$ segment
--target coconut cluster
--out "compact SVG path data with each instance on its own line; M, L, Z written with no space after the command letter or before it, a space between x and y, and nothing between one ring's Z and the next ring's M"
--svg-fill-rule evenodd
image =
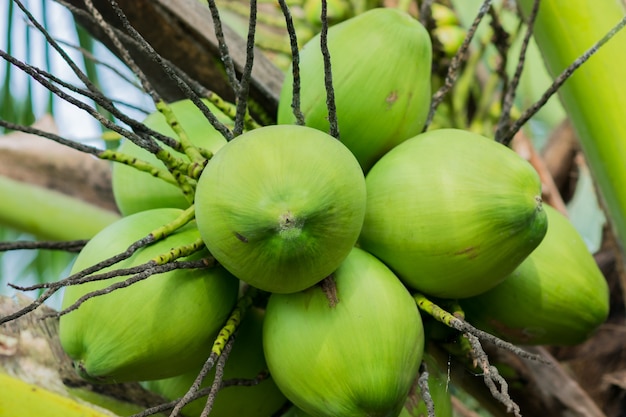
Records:
M437 361L423 349L437 336L427 332L414 298L417 293L443 300L459 300L471 323L506 340L526 344L571 344L585 340L608 315L608 291L605 280L570 222L541 201L541 180L531 165L512 150L481 135L457 129L441 129L421 133L430 107L432 50L429 34L418 21L398 10L381 8L369 11L330 28L327 45L331 55L339 137L331 137L319 37L313 38L300 52L302 125L297 125L292 106L293 90L292 70L287 72L279 103L278 124L252 129L227 142L187 100L171 106L191 142L214 153L196 182L193 202L173 182L121 166L112 172L116 200L125 217L96 236L81 253L73 269L77 271L116 254L194 205L196 217L180 230L139 251L122 264L133 268L173 248L200 243L201 251L182 259L214 258L218 266L208 269L169 271L154 279L89 301L61 318L61 342L85 378L98 382L151 380L146 386L173 400L183 395L195 379L242 286L251 286L267 294L267 303L255 306L240 326L240 337L224 370L229 378L253 378L266 367L272 377L259 384L218 396L212 415L272 416L287 400L294 404L291 415L329 417L417 415L423 407L406 400L414 393L421 363L426 363L433 379L428 381L440 410L451 410L447 385L442 385ZM96 281L67 289L63 306L70 306L87 293L111 284ZM157 112L145 124L165 135L176 136ZM135 157L147 158L144 150L125 143L121 150ZM192 402L183 412L199 416L204 405ZM164 168L156 158L149 163Z

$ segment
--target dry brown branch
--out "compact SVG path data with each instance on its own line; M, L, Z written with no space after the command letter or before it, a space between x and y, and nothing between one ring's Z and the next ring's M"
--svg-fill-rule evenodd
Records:
M213 30L211 15L209 9L196 0L120 0L118 3L133 27L146 39L159 54L179 67L192 78L227 100L234 102L235 96L225 76L219 53L218 43ZM256 53L250 88L250 97L272 116L276 113L279 93L283 77L282 72L260 53ZM169 80L162 69L134 45L126 44L135 61L148 77L153 85L164 99L172 101L183 97L177 86ZM245 41L225 25L224 34L236 69L240 74L245 65L246 59ZM118 20L108 4L108 0L93 0L94 4L100 11L105 19L116 27L120 28ZM110 46L103 33L90 21L81 16L77 16L77 20L98 39ZM81 0L70 0L69 3L82 10L84 6Z

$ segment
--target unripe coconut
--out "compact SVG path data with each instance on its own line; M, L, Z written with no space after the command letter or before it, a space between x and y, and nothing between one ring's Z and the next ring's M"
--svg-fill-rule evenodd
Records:
M263 344L268 367L278 387L297 407L314 417L398 416L420 367L424 343L422 322L414 300L400 281L385 265L363 250L355 248L333 275L336 291L322 284L294 294L272 294L268 302L263 332Z
M150 209L164 207L185 209L191 205L178 186L122 163L114 163L112 170L112 187L116 203L123 216ZM215 153L228 141L215 129L191 100L186 99L169 104L179 123L193 144ZM161 169L166 169L164 163L151 153L128 140L124 140L118 149L120 152L151 164ZM164 115L159 112L153 112L142 122L148 127L164 135L177 139L177 135L168 124ZM232 122L207 100L202 100L222 123ZM174 150L167 146L161 145L176 156L189 162L187 156Z
M287 401L270 376L256 385L250 386L232 386L221 389L216 396L210 415L212 417L272 417ZM242 321L237 331L237 335L231 352L227 359L224 369L223 382L232 379L253 379L261 372L266 370L262 341L262 329L264 314L262 310L253 307ZM161 395L168 400L173 400L183 397L194 382L200 371L201 367L187 373L167 379L144 382L145 387ZM200 416L206 404L206 397L202 397L183 407L182 412L186 417L193 417ZM201 387L211 386L215 376L215 369L207 375Z
M546 232L547 220L542 208L540 178L529 163L507 147L477 134L455 129L441 129L418 135L394 148L375 165L366 177L367 203L365 220L359 245L386 263L409 286L432 296L444 298L460 298L474 296L494 287L516 268L540 242Z
M421 131L428 113L431 99L431 82L432 48L428 32L418 21L400 10L389 8L375 8L331 27L328 32L328 47L331 57L332 75L340 139L354 154L365 172L389 149ZM301 109L305 117L305 124L328 133L329 125L324 78L324 64L320 46L320 36L318 35L305 44L300 53ZM286 74L281 92L277 120L279 124L293 124L297 121L292 110L293 78L291 68Z
M265 126L246 133L229 142L209 161L198 182L195 199L198 228L207 247L214 256L226 269L245 282L266 291L284 293L299 291L313 285L332 273L347 256L357 239L362 225L365 208L365 181L357 161L347 148L328 134L303 126Z
M124 288L85 301L78 309L61 316L59 333L62 347L74 361L78 371L84 378L98 382L136 381L169 377L201 365L207 358L217 332L225 322L237 299L239 281L221 267L207 269L179 269L153 276ZM82 249L71 270L73 274L121 252L153 230L176 219L181 213L181 209L153 209L122 218L101 231ZM190 223L164 239L141 249L128 259L103 270L107 271L140 265L179 246L190 243L200 237L194 223ZM84 295L129 278L124 276L66 287L62 307L67 308ZM206 249L185 259L197 259L210 256Z
M549 222L548 231L543 241L513 273L501 284L484 294L461 301L467 320L478 327L512 343L530 345L572 345L580 343L589 338L593 333L607 318L609 311L609 290L605 279L580 235L568 219L550 206L544 206Z

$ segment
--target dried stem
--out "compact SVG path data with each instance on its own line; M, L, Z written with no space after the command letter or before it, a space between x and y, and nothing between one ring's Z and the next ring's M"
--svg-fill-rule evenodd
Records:
M32 250L36 249L59 250L70 252L79 252L89 240L75 240L73 241L66 241L62 242L52 241L24 241L4 242L0 242L0 252L15 250Z
M481 6L478 13L469 29L461 46L451 61L444 83L433 96L430 109L423 131L427 130L434 116L436 109L443 100L448 92L451 90L458 76L459 69L461 64L464 60L471 41L476 31L478 26L489 9L491 5L491 0L485 0Z
M189 99L192 100L215 129L219 131L227 139L232 139L232 133L225 125L220 122L210 110L201 100L197 101L197 96L207 96L204 92L209 91L196 81L191 79L187 74L171 62L160 56L161 63L171 70L194 92ZM96 22L95 18L89 13L70 4L63 0L56 0L74 14L92 22ZM133 45L141 50L142 43L116 28L111 28L119 39L123 39L125 42ZM136 128L134 125L125 121L132 127ZM176 146L167 145L176 149ZM136 125L139 122L133 121Z
M478 338L472 334L466 333L465 335L468 339L471 345L474 358L478 365L483 370L483 377L485 384L489 389L493 397L507 407L507 412L512 413L517 417L521 417L520 408L510 397L508 393L508 384L504 378L499 373L496 367L492 366L489 362L488 358L482 347Z
M326 92L327 96L326 101L328 112L328 118L330 126L329 134L337 139L340 139L340 134L338 125L337 114L334 91L333 87L331 59L327 44L328 38L327 0L322 0L321 7L321 19L322 25L320 35L320 40L321 52L323 56L324 66L324 76Z
M549 364L546 360L539 355L531 354L512 344L474 327L464 320L456 316L451 314L431 301L422 294L416 293L413 296L419 308L423 311L430 315L438 321L463 333L468 333L480 339L488 341L500 348L508 350L523 358L537 361Z
M508 76L506 71L508 52L510 45L510 35L504 28L501 22L500 17L492 5L491 6L488 13L491 19L490 24L493 31L493 35L490 43L495 47L498 53L498 60L495 72L502 81L505 89L507 88L508 82Z
M425 362L423 361L420 368L420 374L417 383L420 390L420 395L425 404L427 409L428 417L436 417L435 410L435 405L433 399L431 395L430 390L428 383L429 375L427 366Z
M208 0L208 4L213 20L215 35L218 43L221 61L224 65L227 76L233 90L236 95L240 87L236 75L235 66L229 53L222 27L219 11L215 2L215 0Z
M146 279L154 275L160 274L178 269L194 269L211 267L211 260L202 259L193 261L175 261L159 265L152 266L148 263L144 271L136 274L126 280L115 283L105 288L90 292L82 296L65 309L43 316L57 318L79 308L83 303L92 298L108 294L118 289L125 288L133 284ZM123 269L111 271L113 276L125 276L127 271ZM91 277L87 277L86 281L92 281Z
M95 147L83 144L72 140L66 139L58 135L35 128L34 127L17 124L0 119L0 126L10 130L20 131L26 133L35 135L49 139L61 144L85 153L97 156L103 151Z
M292 96L292 101L291 106L297 125L304 125L305 123L304 116L301 110L300 96L301 97L300 91L301 87L300 83L299 56L299 51L297 37L292 17L285 0L279 0L280 7L285 17L286 27L290 42L292 61L292 75L293 79Z
M105 68L111 71L118 77L137 89L138 90L143 91L140 85L133 79L129 77L113 65L110 64L101 60L92 53L86 49L61 39L55 39L55 40L59 45L63 45L77 51L84 57L95 64ZM149 113L146 110L145 113Z
M225 365L235 340L236 334L233 334L229 339L224 348L217 362L214 380L207 398L206 404L200 416L201 417L208 417L213 407L217 395L222 386Z
M430 27L433 19L432 16L432 5L434 2L434 0L424 0L421 5L419 11L419 20L422 25L426 27Z
M232 135L237 136L243 132L244 122L244 117L247 113L247 105L251 76L254 59L255 40L257 8L257 0L250 0L250 12L248 32L246 48L246 59L241 78L240 87L236 93L237 101L236 105L237 107L235 120L235 124Z
M495 137L497 142L500 137L505 134L505 130L509 127L511 118L510 114L515 98L522 72L524 67L527 48L530 42L539 8L540 0L534 0L533 7L528 19L526 32L524 36L515 72L510 84L506 90L503 100L502 111L497 125Z
M152 86L143 72L135 62L130 53L124 46L109 23L104 20L104 18L93 4L92 0L84 0L85 7L94 18L95 22L111 41L118 52L122 60L138 78L144 91L151 96L155 103L159 102L161 98ZM129 23L126 17L117 4L115 0L110 0L110 4L124 26L132 37L139 41L143 40L133 28ZM144 40L143 46L150 48Z
M158 228L129 246L125 251L121 253L106 259L80 271L64 279L51 283L47 283L47 290L32 302L21 309L6 316L0 318L0 325L18 318L34 310L40 306L57 291L64 286L69 285L85 277L124 260L129 258L138 250L167 236L190 221L194 215L194 208L193 206L186 210L176 219L171 223Z

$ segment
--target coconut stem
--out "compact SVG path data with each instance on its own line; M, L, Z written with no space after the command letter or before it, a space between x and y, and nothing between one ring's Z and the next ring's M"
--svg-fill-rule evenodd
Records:
M283 239L290 240L297 238L301 234L304 224L304 220L297 217L290 211L288 211L280 215L278 225L278 230L279 234Z
M329 303L329 308L335 308L339 301L337 294L337 289L334 277L332 274L322 280L319 284Z

